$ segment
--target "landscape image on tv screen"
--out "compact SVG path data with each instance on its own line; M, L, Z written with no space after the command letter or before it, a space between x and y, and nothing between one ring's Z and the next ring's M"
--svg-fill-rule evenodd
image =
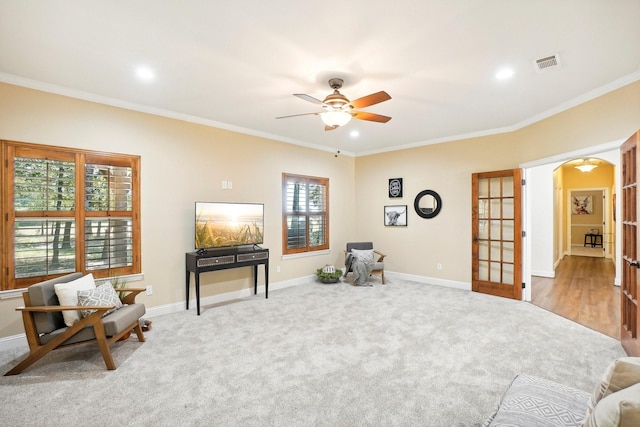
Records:
M255 203L196 202L195 213L195 249L204 249L259 244L263 244L264 222L264 205Z

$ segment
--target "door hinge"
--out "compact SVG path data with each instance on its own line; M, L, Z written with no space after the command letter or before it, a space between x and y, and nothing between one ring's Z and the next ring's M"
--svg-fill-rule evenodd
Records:
M523 281L522 285L522 289L525 289L525 284Z
M526 237L526 231L523 230L522 232L522 236L523 238Z
M526 179L522 178L521 181L521 185L524 185L522 186L526 185Z

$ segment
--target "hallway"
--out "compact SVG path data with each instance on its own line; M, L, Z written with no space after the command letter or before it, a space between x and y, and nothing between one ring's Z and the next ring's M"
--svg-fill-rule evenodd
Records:
M566 256L557 267L555 279L532 276L532 300L533 304L617 339L620 339L620 287L613 285L615 274L614 264L610 259L584 256Z

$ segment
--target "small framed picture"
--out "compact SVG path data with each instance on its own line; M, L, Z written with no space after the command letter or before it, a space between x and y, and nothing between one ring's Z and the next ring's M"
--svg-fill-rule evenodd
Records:
M390 178L389 181L388 188L389 198L402 198L403 194L403 178Z
M407 205L390 205L384 207L384 226L407 226Z

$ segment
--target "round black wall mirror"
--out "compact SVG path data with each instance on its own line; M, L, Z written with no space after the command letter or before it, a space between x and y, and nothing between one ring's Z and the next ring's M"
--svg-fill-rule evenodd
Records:
M442 200L438 193L432 190L422 190L416 197L414 201L414 208L417 214L421 217L426 219L433 218L439 213L442 207Z

